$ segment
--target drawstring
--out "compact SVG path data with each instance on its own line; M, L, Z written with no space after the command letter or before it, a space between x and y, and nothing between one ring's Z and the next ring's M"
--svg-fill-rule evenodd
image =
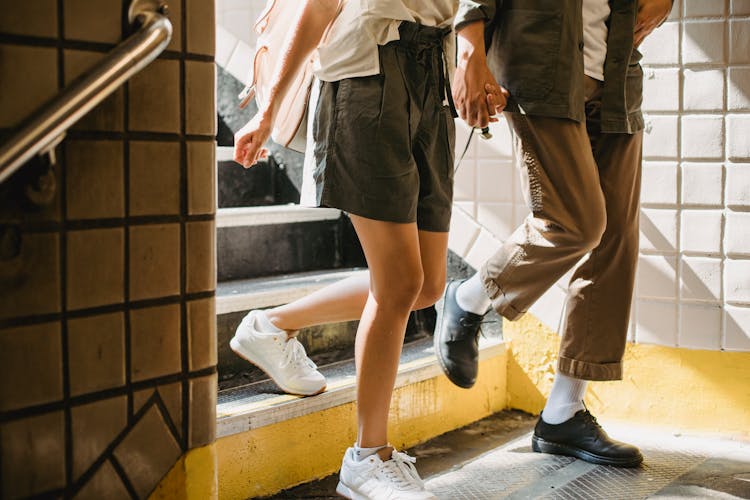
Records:
M453 118L457 118L458 114L455 105L452 94L452 90L450 84L450 75L448 75L448 69L450 66L447 60L447 55L444 49L443 40L452 33L452 29L449 26L441 30L442 37L439 46L440 55L439 62L439 75L440 73L439 88L445 93L445 97L447 101Z

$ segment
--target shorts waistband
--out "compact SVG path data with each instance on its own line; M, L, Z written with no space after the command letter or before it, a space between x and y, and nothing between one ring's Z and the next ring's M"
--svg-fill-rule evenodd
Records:
M442 47L443 40L450 34L452 30L450 26L442 28L424 25L409 21L402 21L399 26L400 41L403 43L416 43L434 45Z

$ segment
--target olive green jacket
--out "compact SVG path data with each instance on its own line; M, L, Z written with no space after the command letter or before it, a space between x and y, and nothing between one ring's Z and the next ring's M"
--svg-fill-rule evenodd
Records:
M456 29L469 22L483 20L491 39L488 49L488 65L496 78L511 94L506 110L522 111L528 114L572 119L579 122L584 120L584 112L582 0L461 0L456 22ZM643 72L639 63L642 55L632 46L637 9L637 0L609 0L611 9L604 74L605 83L602 94L601 123L603 132L631 134L643 129L643 118L641 113Z

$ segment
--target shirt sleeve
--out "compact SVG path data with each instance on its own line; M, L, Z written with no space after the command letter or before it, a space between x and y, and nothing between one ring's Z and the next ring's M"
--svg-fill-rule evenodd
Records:
M457 15L455 19L454 25L456 32L466 24L479 20L483 20L485 24L489 23L494 18L498 5L502 3L502 0L460 0Z

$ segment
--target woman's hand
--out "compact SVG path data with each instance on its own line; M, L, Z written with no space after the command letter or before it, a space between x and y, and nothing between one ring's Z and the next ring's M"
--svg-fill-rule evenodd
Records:
M634 46L638 47L647 36L669 16L672 6L672 0L638 0L638 10L636 22L634 30Z
M271 120L266 117L266 113L258 112L250 121L235 134L234 161L241 164L246 169L251 167L260 160L268 157L268 151L264 146L271 133Z

